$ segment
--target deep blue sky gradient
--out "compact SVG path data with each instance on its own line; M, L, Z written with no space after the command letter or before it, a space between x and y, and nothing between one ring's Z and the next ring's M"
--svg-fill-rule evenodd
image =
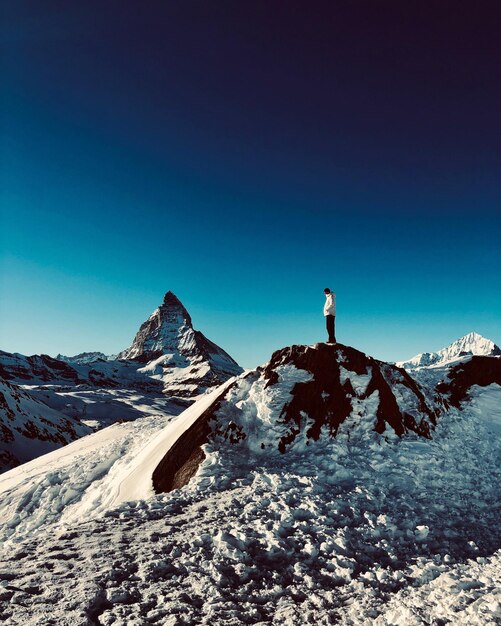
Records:
M323 287L334 288L338 301L338 339L380 358L396 360L441 347L472 329L501 342L500 248L501 224L501 9L497 2L335 2L323 3L273 2L71 2L41 2L3 2L0 32L2 83L0 165L1 240L0 292L0 349L25 353L71 353L97 349L111 354L129 345L139 325L161 301L165 291L172 289L192 314L194 325L247 367L266 361L276 347L323 340Z

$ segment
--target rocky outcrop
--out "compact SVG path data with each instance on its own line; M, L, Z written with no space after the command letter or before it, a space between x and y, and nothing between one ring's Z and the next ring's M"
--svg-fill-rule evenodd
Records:
M274 353L263 373L269 385L278 382L278 366L289 363L312 374L312 380L297 383L291 391L292 400L285 405L280 415L285 424L290 424L290 431L280 440L279 449L284 452L287 446L294 441L295 435L299 433L304 422L303 415L308 415L311 420L305 434L317 441L323 428L327 428L330 435L335 436L340 425L353 411L353 399L364 400L377 392L379 400L375 416L374 430L382 434L389 425L400 437L409 430L430 438L430 429L436 423L437 409L429 406L418 384L406 371L372 358L353 348L339 344L319 344L314 348L307 346L293 346ZM355 391L349 373L369 378L366 389ZM408 395L404 403L398 399L403 394Z
M445 381L440 382L437 386L437 391L441 394L447 397L452 405L459 407L462 401L468 398L469 392L474 385L478 385L483 387L495 383L501 386L501 359L496 357L480 356L474 356L468 361L457 365L451 368Z
M372 358L353 348L339 344L318 344L314 346L296 345L275 352L267 365L236 379L178 440L165 456L154 472L153 481L156 492L168 491L186 484L204 457L203 446L208 443L212 446L232 444L241 446L242 454L286 454L321 438L335 438L342 424L349 422L351 429L370 427L375 433L383 434L389 429L401 437L411 431L423 437L430 438L438 417L445 405L438 397L432 403L425 395L419 384L404 370Z

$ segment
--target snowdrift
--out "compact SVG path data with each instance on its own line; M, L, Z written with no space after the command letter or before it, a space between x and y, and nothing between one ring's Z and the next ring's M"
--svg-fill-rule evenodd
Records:
M456 405L452 401L453 388L438 392L435 385L418 384L399 368L381 363L347 346L295 346L276 352L267 365L229 381L176 417L157 416L107 428L0 476L4 546L0 571L0 616L11 626L51 622L84 626L90 623L238 625L242 624L376 626L447 624L482 626L499 624L500 546L499 533L501 386L477 373L485 371L475 366L456 372L467 392ZM156 478L164 482L170 493L154 494Z

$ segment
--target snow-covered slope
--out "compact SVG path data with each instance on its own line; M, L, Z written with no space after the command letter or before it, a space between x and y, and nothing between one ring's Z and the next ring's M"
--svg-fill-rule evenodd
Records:
M78 438L91 432L91 428L74 418L65 415L49 407L25 390L0 378L0 472L4 471L64 445Z
M176 420L151 440L141 453L134 449L134 455L125 455L117 465L122 469L104 478L99 488L103 495L98 506L94 501L91 512L98 514L126 500L150 497L155 492L169 491L187 483L205 458L205 445L217 449L228 443L236 449L230 456L238 456L242 463L256 464L287 454L308 454L315 441L322 440L327 448L342 426L346 431L379 433L389 440L412 432L420 437L429 438L444 407L439 399L431 400L412 378L395 367L376 360L348 346L317 344L317 346L292 346L276 352L265 366L228 381L184 411ZM69 451L55 453L31 464L38 476L40 464L55 468L63 457L71 467L76 463ZM1 478L0 485L12 484L19 472L11 472ZM30 474L30 467L24 467L23 479ZM75 454L79 454L80 446L73 443Z
M1 526L4 542L0 572L0 615L8 626L54 623L81 626L92 624L151 624L272 625L412 626L449 623L466 626L485 626L499 622L499 520L501 387L474 368L467 375L468 394L454 406L433 387L420 386L404 372L345 346L317 345L288 347L275 353L268 364L228 382L175 418L154 418L112 426L0 476ZM157 472L182 488L153 496Z
M412 369L431 366L436 367L441 367L473 355L490 356L501 356L501 349L492 341L483 337L477 333L471 332L448 346L436 352L421 353L406 361L397 362L396 365L408 369Z

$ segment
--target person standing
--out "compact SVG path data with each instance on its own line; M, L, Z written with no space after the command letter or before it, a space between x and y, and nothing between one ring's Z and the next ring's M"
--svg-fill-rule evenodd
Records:
M324 307L324 315L326 318L326 326L328 334L328 339L327 343L336 343L335 332L336 299L335 293L332 292L329 288L325 288L324 293L326 297L326 301Z

